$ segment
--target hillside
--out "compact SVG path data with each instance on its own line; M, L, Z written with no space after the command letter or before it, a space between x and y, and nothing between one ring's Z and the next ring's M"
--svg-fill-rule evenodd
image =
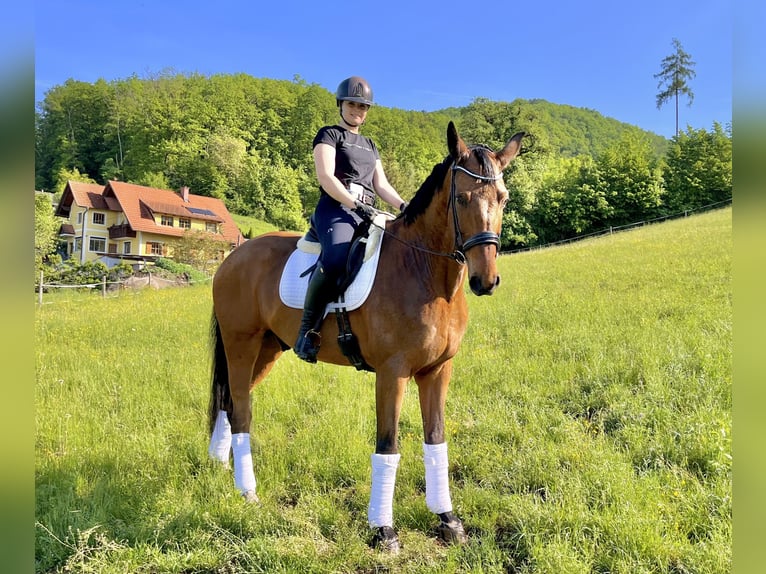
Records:
M161 189L191 188L192 193L221 199L231 213L263 220L280 229L303 229L319 197L312 154L312 140L320 127L338 121L334 95L319 85L255 78L245 74L208 76L169 74L151 78L91 83L69 81L48 91L36 114L35 165L36 189L60 192L66 181L124 181ZM446 127L453 120L464 142L501 149L514 133L525 132L522 153L504 175L511 197L504 213L506 231L501 239L505 249L534 245L711 205L732 197L731 133L716 125L712 132L691 129L671 141L590 110L538 100L491 101L479 98L464 107L422 113L375 105L370 111L362 133L376 141L388 180L405 200L410 199L447 152Z
M446 548L435 541L435 518L425 504L421 422L416 385L406 388L400 419L400 462L394 497L394 520L404 547L397 557L371 551L366 517L375 429L375 376L347 367L305 364L287 352L253 394L252 444L260 505L246 505L234 488L232 471L208 461L205 416L210 391L208 338L211 304L211 285L122 293L113 297L69 292L35 310L35 567L39 572L340 572L585 574L595 572L728 574L732 567L732 362L731 207L565 246L499 257L503 282L493 297L469 297L470 325L455 362L445 413L454 511L464 520L470 541L464 546Z
M296 82L256 78L243 74L210 76L172 74L146 79L132 78L108 83L101 81L90 83L71 80L52 88L38 107L36 118L36 189L55 190L58 169L76 167L81 174L99 182L121 173L123 180L137 183L164 171L167 178L178 169L190 170L191 153L213 160L216 168L225 173L235 168L237 140L266 158L281 158L286 165L296 166L310 159L310 144L317 127L335 121L334 94L319 86ZM640 133L651 139L659 158L664 152L665 138L601 115L596 111L537 100L518 99L511 102L494 102L479 98L467 106L423 113L379 106L370 115L366 130L397 163L402 159L401 169L410 169L423 156L428 167L443 156L446 121L454 120L467 140L492 146L510 135L507 131L524 130L534 134L553 154L567 157L585 154L594 156L618 141L625 130ZM186 184L201 192L210 187L216 174L206 169L197 175L206 179L204 186L186 178ZM495 134L487 134L481 123L491 123Z
M478 99L464 108L447 108L437 112L447 117L469 119L475 107L484 107L491 116L494 122L500 121L498 116L502 115L515 117L517 128L531 133L553 156L572 157L583 155L597 157L620 140L626 132L648 140L656 158L663 157L667 152L670 142L664 137L636 126L607 117L595 110L563 104L552 103L542 99L517 99L511 102L494 102L487 100Z

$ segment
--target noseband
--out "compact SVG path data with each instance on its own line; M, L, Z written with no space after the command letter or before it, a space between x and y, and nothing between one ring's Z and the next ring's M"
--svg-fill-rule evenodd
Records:
M499 251L500 239L496 233L489 231L480 232L463 241L462 237L462 233L460 229L456 203L456 186L455 179L456 171L461 171L476 179L483 181L496 181L502 178L503 174L501 173L490 176L479 175L463 167L453 163L451 167L452 174L449 203L452 207L453 220L455 231L455 250L452 255L456 262L462 265L466 263L465 253L471 248L478 245L489 244L494 244Z

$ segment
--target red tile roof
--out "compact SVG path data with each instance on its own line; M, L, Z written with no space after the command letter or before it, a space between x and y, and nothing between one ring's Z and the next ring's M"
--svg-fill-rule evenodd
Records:
M68 208L72 203L76 203L79 207L101 209L110 209L104 199L102 195L104 187L98 184L68 181L56 210L55 215L60 216L66 216L68 212Z
M78 206L99 209L123 212L132 230L179 237L184 234L185 229L155 224L154 213L171 215L219 223L223 239L232 244L239 245L245 240L221 199L192 194L188 194L188 201L184 201L179 193L169 190L157 189L119 181L109 181L105 187L100 185L69 181L65 189L59 207L70 206L73 200Z
M189 194L187 203L177 192L146 187L119 181L110 181L102 193L107 200L111 197L116 198L132 229L136 231L143 231L174 236L182 236L186 230L181 228L164 226L155 223L151 212L180 215L194 219L202 219L220 222L223 238L235 245L242 243L244 239L222 200L201 195ZM190 212L188 208L209 211L217 217Z
M68 184L73 194L74 199L78 206L99 209L108 209L108 208L102 197L103 189L103 185L70 181L69 180Z

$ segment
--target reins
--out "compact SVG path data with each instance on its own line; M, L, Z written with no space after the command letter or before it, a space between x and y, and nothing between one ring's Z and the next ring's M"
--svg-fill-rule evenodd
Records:
M500 242L499 237L496 233L488 231L480 232L463 241L456 206L456 194L455 171L461 171L476 179L483 181L496 181L502 178L502 172L491 176L477 174L453 162L451 166L452 175L450 189L450 196L448 202L448 208L452 208L453 221L455 230L455 250L450 253L446 252L434 251L406 241L395 235L383 227L373 224L382 229L384 233L405 245L422 252L452 259L460 265L466 264L465 252L475 246L485 244L494 244L499 251Z

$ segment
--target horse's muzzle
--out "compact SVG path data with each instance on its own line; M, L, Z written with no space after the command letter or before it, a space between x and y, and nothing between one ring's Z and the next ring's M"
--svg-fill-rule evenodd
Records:
M479 296L484 295L492 295L494 291L500 283L500 275L497 275L494 282L487 285L484 284L479 276L474 275L470 278L469 283L471 290L474 294Z

